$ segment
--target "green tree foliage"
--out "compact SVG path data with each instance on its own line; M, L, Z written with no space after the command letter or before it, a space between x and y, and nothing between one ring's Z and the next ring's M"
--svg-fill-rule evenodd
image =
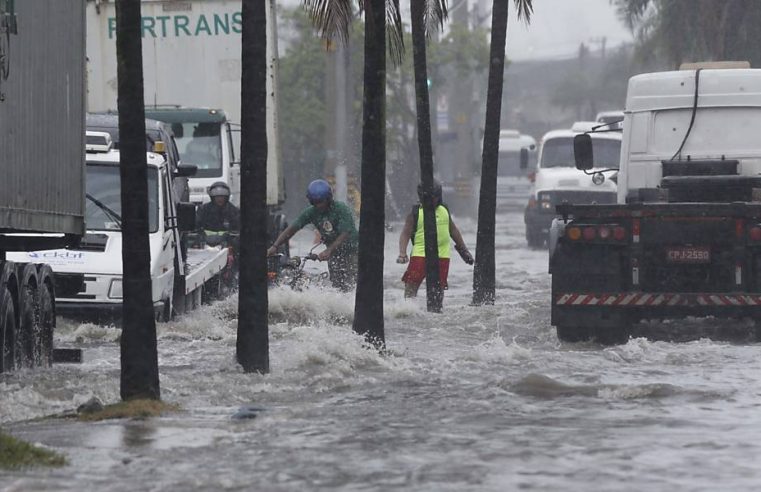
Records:
M761 35L761 3L756 0L613 0L620 16L636 36L638 47L638 54L641 58L656 57L671 68L676 68L681 62L728 60L749 60L754 67L761 67L761 53L758 49L758 40Z
M279 74L280 104L280 122L284 141L282 155L291 196L299 196L307 182L322 173L325 160L325 132L328 112L325 106L326 54L327 42L321 38L302 7L279 10L279 28L285 42L280 58ZM399 65L387 67L387 151L392 191L399 204L412 203L415 199L415 187L409 184L419 182L419 157L417 151L416 120L411 49L411 36L407 25L402 42L406 52ZM444 94L464 76L485 78L488 68L488 30L479 28L472 30L453 24L446 34L437 39L429 40L428 61L432 93ZM358 130L362 123L362 84L364 23L354 23L348 37L354 99L351 103L351 125Z

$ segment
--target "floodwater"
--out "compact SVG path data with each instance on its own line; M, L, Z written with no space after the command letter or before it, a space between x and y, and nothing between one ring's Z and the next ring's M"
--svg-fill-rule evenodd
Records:
M119 367L118 330L112 327L63 322L56 342L84 347L84 363L0 376L0 426L15 435L66 454L69 464L61 469L0 472L0 490L262 490L477 491L532 490L759 490L761 479L761 346L739 339L724 341L702 337L716 328L713 320L678 322L684 342L636 338L619 347L559 343L549 322L549 287L546 252L526 248L520 211L498 217L498 299L494 307L470 307L472 269L454 257L443 315L426 313L424 296L414 301L403 301L400 280L403 267L394 263L398 232L388 233L385 300L388 357L369 350L351 330L353 296L333 292L276 290L271 293L271 375L244 375L235 362L235 299L223 301L170 324L158 325L162 398L181 407L182 411L159 419L92 423L32 418L70 411L94 396L106 403L118 402ZM463 222L461 228L474 251L475 223ZM310 235L302 232L296 253L305 253Z

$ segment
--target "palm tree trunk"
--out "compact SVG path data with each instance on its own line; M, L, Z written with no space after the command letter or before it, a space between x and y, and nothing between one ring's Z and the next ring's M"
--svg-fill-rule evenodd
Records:
M442 312L443 294L439 276L439 265L435 211L433 203L433 160L431 136L430 109L427 79L425 20L426 3L421 0L411 0L411 15L412 37L418 131L418 143L420 155L421 179L424 192L423 203L424 235L426 262L426 281L427 311L432 312Z
M386 165L385 142L386 36L385 0L370 0L365 2L365 16L366 22L365 37L364 85L361 176L361 197L358 263L358 278L353 326L354 331L363 335L378 348L383 348L385 341L383 310L383 274L385 219L385 181Z
M148 204L147 166L145 146L145 129L140 2L132 0L116 0L117 34L116 46L117 50L118 106L120 142L120 165L122 224L123 300L123 318L121 344L121 399L126 400L142 398L159 399L160 393L155 318L151 292Z
M508 15L508 0L493 0L490 54L490 65L488 83L479 203L476 253L473 283L473 304L494 304L495 298L495 229L499 139L503 86L506 35Z
M266 9L268 0L243 0L242 9L241 141L241 226L239 267L240 271L239 305L236 353L238 361L246 372L269 373L268 306L267 263L266 257L267 241L266 177L268 148L266 132L266 54L267 32ZM270 21L274 23L274 14Z

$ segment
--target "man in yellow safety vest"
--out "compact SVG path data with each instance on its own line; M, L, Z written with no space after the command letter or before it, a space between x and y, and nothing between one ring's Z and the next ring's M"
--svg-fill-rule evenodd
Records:
M405 285L405 298L415 297L420 286L426 275L423 208L420 204L415 205L407 217L399 239L399 255L396 262L402 264L410 262L402 278ZM472 265L474 261L463 240L462 235L452 219L448 209L442 202L442 188L440 182L434 181L433 188L433 202L435 207L437 232L440 282L443 289L447 289L447 282L450 258L450 243L454 239L456 250L467 264ZM407 255L407 244L411 239L413 245L410 259ZM422 203L423 188L421 183L418 187L418 194Z

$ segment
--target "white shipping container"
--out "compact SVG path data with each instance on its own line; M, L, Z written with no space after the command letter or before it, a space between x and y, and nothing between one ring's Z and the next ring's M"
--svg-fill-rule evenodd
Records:
M38 232L79 235L84 234L84 119L85 71L84 6L80 0L25 0L14 2L0 2L0 170L0 232ZM3 249L15 249L4 242Z

